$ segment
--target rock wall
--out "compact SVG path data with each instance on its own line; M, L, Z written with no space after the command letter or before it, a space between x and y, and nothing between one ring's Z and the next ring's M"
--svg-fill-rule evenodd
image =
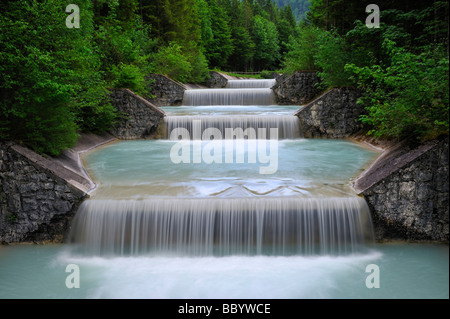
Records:
M155 133L160 123L161 119L165 116L164 112L148 101L127 89L118 89L111 92L112 103L123 116L123 118L117 122L110 132L111 134L120 139L135 139L146 138Z
M370 168L355 181L354 185L356 192L365 197L371 209L377 239L428 240L448 242L449 238L449 160L448 151L449 141L448 137L431 141L417 146L401 143L392 147L384 152Z
M210 77L206 82L206 86L209 88L226 88L228 83L228 80L232 80L239 79L239 78L227 75L228 74L221 73L216 71L212 71L209 73Z
M69 227L70 222L80 204L93 186L92 182L70 170L49 159L45 158L22 146L12 143L0 143L0 243L29 242L61 242Z
M319 95L321 91L318 89L316 84L320 82L316 72L302 72L298 71L287 77L283 76L277 79L277 84L272 88L276 97L277 103L281 105L304 105L311 101Z
M305 137L314 138L342 138L347 137L361 130L363 127L362 123L358 121L359 117L365 112L364 108L355 103L361 94L358 90L351 88L332 88L319 97L302 108L296 114L300 119Z
M173 80L164 75L160 74L151 74L146 77L148 83L148 88L149 92L148 96L144 96L148 101L158 107L163 106L178 106L182 105L183 98L186 87L181 83Z
M210 78L206 81L206 86L209 88L224 88L227 86L228 80L227 76L221 73L214 71L212 71L208 74L210 74Z

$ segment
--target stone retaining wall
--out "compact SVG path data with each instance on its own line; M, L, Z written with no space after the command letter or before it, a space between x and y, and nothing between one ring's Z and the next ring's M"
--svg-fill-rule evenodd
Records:
M427 240L449 242L449 160L448 151L449 141L448 137L431 141L417 146L413 146L403 143L394 146L384 152L375 163L354 182L355 189L360 195L365 197L371 209L377 240L391 239L412 240Z
M79 205L93 186L92 182L50 159L45 158L22 146L12 143L0 143L0 243L29 242L61 242Z
M111 92L112 103L123 117L122 119L117 122L110 132L111 134L120 139L137 139L150 137L154 133L155 133L160 123L161 119L165 116L164 112L148 101L132 92L128 89L118 89Z
M353 88L332 88L316 99L301 109L295 114L300 118L304 135L309 138L342 138L347 137L359 131L364 127L358 119L365 111L363 107L359 106L356 102L361 95L359 91Z
M232 78L222 73L216 72L217 71L212 71L210 72L209 73L210 77L206 82L206 86L209 88L224 88L228 85L228 80Z
M319 95L321 91L316 84L320 82L316 72L310 72L306 71L304 72L298 71L289 76L282 76L277 79L277 84L272 88L276 98L277 104L284 105L304 105L311 101Z
M178 106L182 105L183 98L184 96L184 92L187 88L181 83L173 80L164 75L160 74L149 74L146 78L149 84L148 85L149 92L148 96L144 96L148 101L158 107L163 106Z

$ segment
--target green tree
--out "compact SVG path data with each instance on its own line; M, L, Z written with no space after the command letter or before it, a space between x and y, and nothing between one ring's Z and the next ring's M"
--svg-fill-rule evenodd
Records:
M232 28L233 46L233 52L229 58L228 64L230 69L235 70L248 71L251 67L252 63L255 52L255 45L249 32L243 27L237 27Z
M182 47L175 42L171 42L168 46L160 48L157 53L152 56L152 62L151 66L154 73L158 73L166 75L171 78L178 81L186 83L190 76L191 70L192 72L192 67L187 57L183 54Z
M210 64L210 68L222 68L226 66L228 61L228 58L232 53L233 48L231 36L231 30L225 9L220 6L217 0L208 0L208 4L211 16L211 23L213 34L213 38L205 49L205 54Z
M2 49L0 56L0 120L2 124L1 138L19 141L39 152L51 155L56 155L66 148L72 146L77 140L76 126L74 120L74 115L70 108L70 99L75 89L71 83L73 71L70 66L70 61L64 58L64 49L76 45L75 41L76 37L72 36L63 22L66 18L61 1L50 0L44 3L19 1L21 2L8 2L8 10L0 14L0 42Z
M283 64L284 72L289 73L300 70L320 70L316 62L316 57L319 47L319 39L325 31L313 26L307 25L303 25L299 30L299 35L290 37L288 46L288 51L285 56Z
M212 43L213 39L213 33L212 26L211 15L208 4L205 0L196 0L195 4L196 8L199 18L198 23L199 21L200 32L201 46L204 52L208 46Z
M253 34L253 40L257 49L255 52L254 57L255 68L258 70L267 69L271 69L275 67L279 61L280 56L279 53L278 32L274 23L266 19L261 16L257 15L254 19Z
M199 17L197 12L198 6L194 4L189 0L142 0L143 14L142 14L144 21L152 26L152 37L157 38L162 45L166 45L170 42L178 42L181 46L186 47L192 42L198 43L200 41L201 31L198 21Z
M395 43L387 39L383 42L383 48L390 57L390 64L387 68L378 65L358 67L353 64L349 64L346 69L352 72L364 94L359 102L366 107L368 114L361 117L362 122L367 124L372 128L369 132L377 137L398 138L415 137L421 140L427 140L449 132L449 77L449 60L444 48L440 47L417 54L412 53L403 48L397 47Z

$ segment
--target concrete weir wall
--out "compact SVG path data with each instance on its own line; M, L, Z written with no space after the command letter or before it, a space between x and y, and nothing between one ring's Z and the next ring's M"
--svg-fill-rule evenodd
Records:
M391 146L354 182L354 187L357 192L366 199L371 209L377 240L393 239L426 240L449 242L449 157L448 153L449 141L448 136L418 145L412 146L404 142Z
M29 242L59 242L63 240L64 235L68 229L70 221L83 199L87 197L89 192L95 185L86 176L75 172L79 168L69 169L60 162L45 158L26 148L14 143L6 142L0 144L0 243Z

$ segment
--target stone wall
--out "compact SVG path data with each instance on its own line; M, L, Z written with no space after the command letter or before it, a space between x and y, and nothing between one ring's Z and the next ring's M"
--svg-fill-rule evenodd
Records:
M363 127L362 123L358 121L359 117L365 112L364 108L355 103L360 96L359 90L351 88L332 88L319 97L302 108L296 114L300 119L305 137L314 138L340 138L347 137L361 130Z
M186 88L182 83L173 80L164 75L160 74L151 74L146 77L148 84L149 95L144 97L150 102L158 107L163 106L181 106Z
M298 71L287 77L283 76L277 79L277 84L272 88L276 97L277 103L281 105L304 105L311 101L319 95L321 91L317 88L316 84L320 82L316 72L302 72Z
M377 239L428 240L448 242L449 238L449 185L448 168L449 162L448 149L449 141L448 137L431 141L417 146L401 143L392 147L384 152L370 168L355 181L354 185L356 192L365 197L371 209Z
M111 134L120 139L137 139L150 137L154 133L155 133L160 123L161 119L165 116L164 112L148 101L127 89L118 89L111 92L112 103L123 116L123 118L117 122L110 132Z
M228 83L228 80L238 79L238 78L230 76L226 74L214 71L209 72L210 77L206 82L206 86L209 88L226 88Z
M82 200L86 197L94 183L51 160L43 157L17 144L0 142L0 243L29 242L61 242L69 227L70 222Z

